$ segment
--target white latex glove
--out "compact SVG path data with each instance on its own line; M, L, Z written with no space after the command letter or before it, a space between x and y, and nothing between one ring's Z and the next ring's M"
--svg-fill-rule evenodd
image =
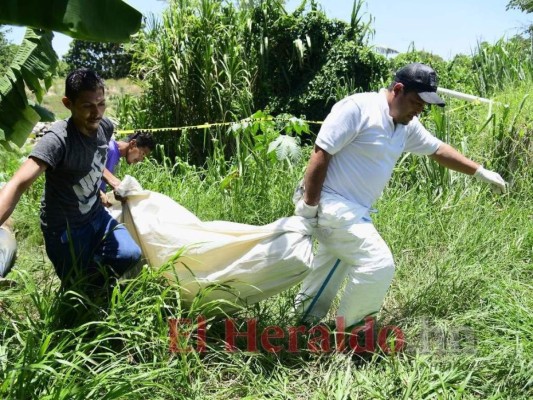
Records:
M475 172L474 177L481 181L491 184L494 192L500 194L506 192L507 188L507 184L501 176L497 173L493 171L487 170L481 165Z
M300 199L296 204L294 214L298 216L301 216L305 218L315 218L317 217L318 209L318 205L312 206L305 203L303 199Z

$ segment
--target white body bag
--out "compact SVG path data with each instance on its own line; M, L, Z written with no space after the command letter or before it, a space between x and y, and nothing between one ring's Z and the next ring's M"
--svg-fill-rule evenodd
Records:
M143 190L134 178L126 176L117 192L128 198L124 207L116 200L109 211L119 222L123 222L141 249L146 262L153 268L159 268L171 262L170 268L162 273L166 278L179 284L183 301L190 302L200 293L200 303L220 299L241 305L252 304L279 293L302 281L309 270L312 260L312 221L296 216L282 218L268 225L258 226L223 221L203 222L185 208L163 194Z

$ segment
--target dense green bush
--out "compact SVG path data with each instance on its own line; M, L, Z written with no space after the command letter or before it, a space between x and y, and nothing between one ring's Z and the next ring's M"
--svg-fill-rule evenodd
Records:
M312 120L322 121L326 117L334 103L346 95L357 92L376 90L388 75L389 65L385 58L366 47L358 45L352 41L345 41L340 38L334 45L329 53L327 62L323 65L310 82L305 86L304 91L296 96L296 103L298 107L293 113L305 115Z
M242 7L236 7L232 2L217 0L186 0L171 2L161 21L151 21L134 43L134 74L143 80L145 87L144 97L138 101L138 107L149 113L147 122L154 126L181 126L241 119L249 116L256 109L267 109L273 114L288 113L314 119L323 119L336 99L356 90L365 90L376 87L387 73L387 59L372 53L366 45L370 24L362 22L359 13L361 2L355 2L352 23L329 19L318 7L316 1L305 2L292 14L287 13L281 1L247 3Z
M312 120L323 120L336 100L349 93L368 90L375 87L386 76L388 63L385 58L372 52L366 44L369 31L368 23L363 22L359 16L361 2L355 2L352 23L329 19L323 11L319 9L315 1L310 1L309 10L305 6L306 2L292 14L288 14L282 9L274 9L266 5L255 8L253 16L255 22L253 26L254 44L260 43L261 48L258 69L258 77L254 90L254 99L257 107L270 109L274 115L283 112L304 116Z
M252 114L251 82L254 70L245 47L249 32L246 16L232 5L225 2L213 0L172 1L163 15L162 21L152 20L144 31L140 33L133 46L135 51L133 73L140 78L145 93L139 100L129 99L129 105L136 109L143 109L143 122L152 127L179 127L238 119ZM204 135L189 135L190 147L199 151L212 149L212 142L206 142ZM201 153L196 159L195 163L203 163L205 159Z

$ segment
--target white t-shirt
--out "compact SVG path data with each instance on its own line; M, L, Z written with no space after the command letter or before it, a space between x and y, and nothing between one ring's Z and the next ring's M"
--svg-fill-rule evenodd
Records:
M363 93L350 96L336 103L322 125L315 144L332 155L323 188L326 192L338 194L365 207L370 207L379 197L390 179L394 166L403 152L410 152L420 155L429 155L434 153L442 142L427 131L415 116L407 125L398 124L394 126L393 120L389 113L389 108L386 97L387 90L383 90L378 93Z

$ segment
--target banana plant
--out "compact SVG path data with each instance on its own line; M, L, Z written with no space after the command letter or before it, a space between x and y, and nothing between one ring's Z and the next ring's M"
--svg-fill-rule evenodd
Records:
M120 0L26 0L22 2L18 0L3 0L0 4L0 24L16 25L28 27L23 41L5 76L0 77L0 144L10 149L10 142L21 147L39 120L49 121L54 119L53 114L27 99L26 88L33 92L39 103L50 86L58 64L58 57L52 47L53 31L60 32L77 39L108 42L123 42L129 40L130 36L140 29L142 18L142 13Z

